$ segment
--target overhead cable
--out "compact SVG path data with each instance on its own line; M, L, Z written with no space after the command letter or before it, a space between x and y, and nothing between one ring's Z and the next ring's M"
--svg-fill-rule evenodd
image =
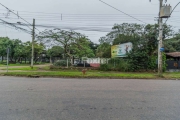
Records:
M147 23L132 16L118 9L107 3L101 0L98 0L101 2L105 4L118 11L128 16L141 22L147 24Z
M0 21L4 22L3 23L15 28L16 29L23 31L29 34L31 34L31 31L29 31L23 28L19 27L17 27L17 26L13 24L3 20L4 19L0 19Z
M11 10L7 7L1 3L0 4L1 5L7 9L7 10L11 12L17 16L19 17L17 18L20 18L26 22L27 23L31 25L33 25L27 21L23 18ZM29 28L32 30L30 27ZM37 30L40 32L38 29ZM36 29L36 28L35 27L35 29Z

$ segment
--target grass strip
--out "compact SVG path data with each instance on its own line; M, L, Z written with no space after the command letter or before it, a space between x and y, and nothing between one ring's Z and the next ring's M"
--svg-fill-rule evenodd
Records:
M59 77L76 78L115 78L119 79L117 78L124 79L153 79L160 78L155 75L156 74L148 73L119 73L115 72L117 73L100 72L88 72L86 73L88 74L84 75L83 76L81 72L73 72L59 71L43 72L36 72L32 71L30 72L15 72L3 73L3 75L8 76L22 76L26 77L33 76L50 77Z
M8 70L16 71L16 70L29 71L37 71L39 69L37 67L33 67L33 69L30 68L32 67L22 67L20 68L8 68ZM6 68L2 68L4 69L0 69L2 70L6 70Z

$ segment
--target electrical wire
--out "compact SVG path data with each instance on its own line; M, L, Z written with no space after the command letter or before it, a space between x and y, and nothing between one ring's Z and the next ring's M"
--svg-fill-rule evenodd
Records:
M30 23L20 16L11 10L7 7L1 3L0 4L1 5L6 8L6 9L14 14L26 22L31 25L31 23ZM37 28L34 29L36 29L40 32ZM30 27L29 28L32 30Z
M56 15L60 15L63 13L51 13L47 12L49 13L43 12L38 12L24 11L18 11L20 12L32 14L39 14L39 13L43 14ZM68 15L121 15L119 14L65 14ZM155 14L130 14L133 15L157 15ZM1 10L2 10L4 9L0 9ZM5 11L6 10L4 10L4 11Z
M57 29L61 29L76 30L91 31L106 32L110 32L111 30L111 28L96 27L77 27L63 26L57 26L43 25L36 25L36 27L50 28L53 29L51 28ZM21 26L25 26L28 24L22 24L12 23L10 24Z
M171 16L176 7L180 4L180 1L173 9L171 12L170 16ZM169 18L168 17L164 24L166 24L166 22L167 22Z
M147 24L147 23L132 16L118 9L107 3L101 0L98 0L101 2L105 4L118 11L128 16L141 22Z
M13 24L3 20L4 19L0 19L0 21L1 21L6 24L10 26L16 28L14 29L18 29L25 32L29 34L31 34L31 32L23 28L19 27L17 27L17 26Z

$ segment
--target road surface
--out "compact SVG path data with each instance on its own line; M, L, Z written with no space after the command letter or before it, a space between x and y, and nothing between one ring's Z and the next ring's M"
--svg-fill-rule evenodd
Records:
M180 120L180 81L162 80L129 80L95 79L74 79L52 78L29 78L7 77L0 77L0 120Z

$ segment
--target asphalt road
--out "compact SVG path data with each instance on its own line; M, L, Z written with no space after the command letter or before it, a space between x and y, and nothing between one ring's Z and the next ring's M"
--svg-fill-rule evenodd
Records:
M0 120L180 120L180 81L176 81L154 80L121 80L99 79L73 79L51 78L29 78L7 77L0 77Z

